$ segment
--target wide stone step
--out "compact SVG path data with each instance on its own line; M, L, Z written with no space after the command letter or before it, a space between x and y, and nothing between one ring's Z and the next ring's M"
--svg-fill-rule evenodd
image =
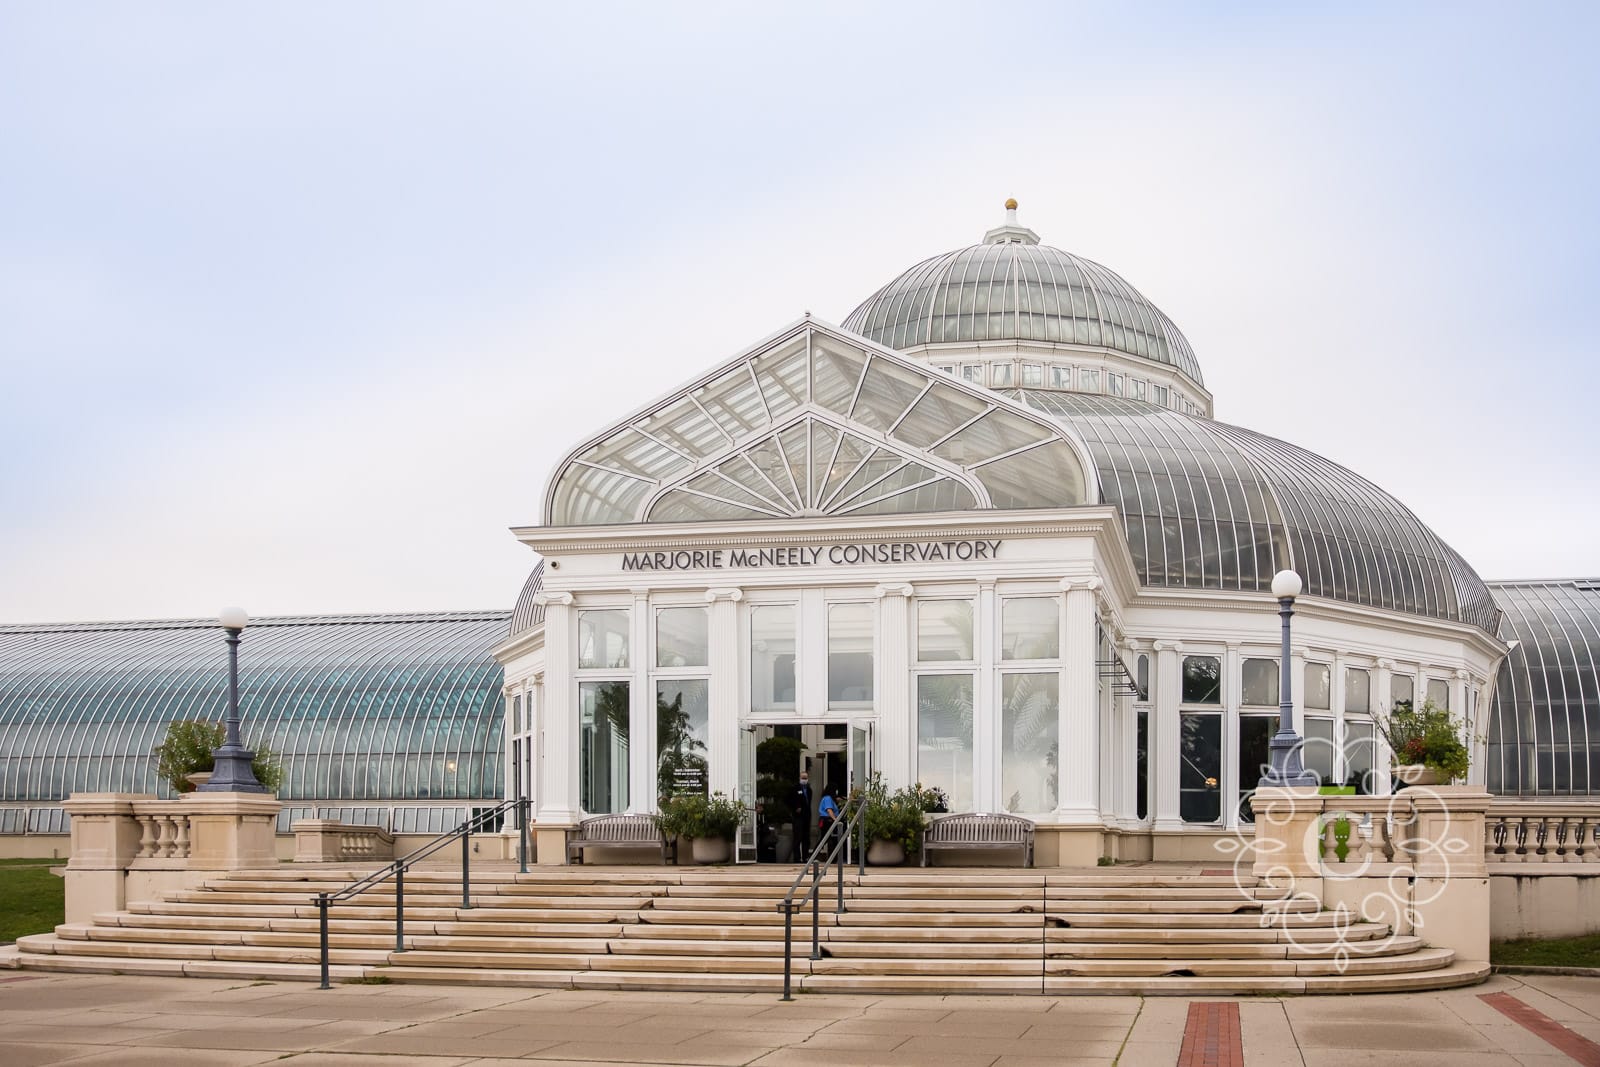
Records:
M1308 943L1344 940L1355 941L1379 938L1388 934L1390 928L1384 924L1356 923L1345 928L1329 925L1288 930L1278 925L1224 928L1220 927L1175 929L1156 927L1119 927L1115 926L1060 928L1046 930L1046 940L1051 943L1099 942L1158 943L1176 942L1263 943L1288 942Z
M1160 913L1064 912L1053 909L1047 913L1049 922L1060 927L1195 928L1235 929L1260 927L1264 918L1259 914ZM1295 929L1336 926L1349 919L1332 911L1307 911L1291 913L1271 921L1273 925Z

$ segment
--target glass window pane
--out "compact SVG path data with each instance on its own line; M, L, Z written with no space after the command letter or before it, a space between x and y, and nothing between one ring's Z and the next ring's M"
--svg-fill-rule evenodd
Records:
M796 645L795 630L795 607L791 605L761 605L751 611L751 656L752 712L793 711L795 704Z
M917 779L923 786L944 789L952 812L971 811L973 799L973 726L973 679L971 675L922 675L917 678Z
M1346 771L1345 784L1355 786L1359 795L1376 795L1378 785L1374 769L1375 759L1374 727L1371 721L1346 721L1344 750Z
M1370 712L1370 675L1368 671L1354 668L1346 668L1344 707L1345 713L1359 713L1364 714Z
M873 652L874 606L866 603L831 604L828 613L828 679L830 708L870 704L873 698Z
M1250 706L1277 706L1280 701L1280 674L1278 660L1248 658L1243 661L1242 676L1242 704Z
M1214 713L1183 713L1181 717L1180 814L1185 822L1218 822L1221 815L1220 780L1221 754L1221 716Z
M683 680L661 680L657 682L657 725L658 799L688 793L706 794L708 787L708 679L687 679Z
M1136 764L1136 816L1141 820L1148 818L1149 780L1149 727L1150 713L1141 710L1137 715Z
M1395 710L1410 710L1414 700L1414 676L1396 674L1391 676L1391 708Z
M703 607L662 608L657 612L656 665L662 667L691 667L708 665L708 609Z
M1306 663L1304 681L1305 695L1305 707L1326 710L1331 709L1331 671L1329 665L1317 663Z
M625 668L629 666L629 611L625 609L583 610L578 611L579 629L579 668Z
M1049 673L1007 673L1002 678L1001 737L1001 796L1006 811L1037 813L1053 811L1057 805L1059 674Z
M588 814L605 814L625 811L629 804L628 765L630 727L629 708L629 684L625 682L581 682L580 690L580 805Z
M1426 700L1432 702L1436 707L1449 710L1449 687L1447 681L1440 679L1428 679L1426 693Z
M1040 598L1009 598L1002 601L1002 660L1056 658L1059 654L1059 600L1053 597Z
M1013 383L1013 365L1008 363L999 363L991 366L990 373L991 385L998 387L1010 387Z
M1079 372L1079 389L1084 392L1095 393L1100 392L1100 371L1084 369Z
M1188 704L1221 704L1220 673L1220 661L1217 657L1205 656L1188 656L1183 660L1182 702Z
M1108 373L1107 378L1107 394L1114 396L1120 396L1124 395L1124 381L1123 376L1115 373Z
M1239 817L1242 822L1253 822L1253 811L1250 799L1262 776L1270 768L1269 743L1278 725L1278 718L1260 715L1246 715L1239 718L1239 741L1236 767L1238 788L1240 796Z
M1309 716L1305 719L1304 740L1301 753L1303 767L1319 775L1322 785L1336 784L1334 780L1335 764L1334 721L1331 717Z
M1072 387L1072 371L1070 367L1061 367L1057 366L1051 368L1051 388L1069 391Z
M973 603L967 600L926 600L917 603L917 658L919 662L970 661L974 659L973 629Z
M1043 385L1043 366L1034 364L1023 364L1021 370L1021 385L1025 388L1035 388Z

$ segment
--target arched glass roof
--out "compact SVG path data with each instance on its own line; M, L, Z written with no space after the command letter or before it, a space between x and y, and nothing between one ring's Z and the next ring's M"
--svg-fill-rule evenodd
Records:
M1102 498L1120 508L1142 583L1162 587L1266 590L1276 570L1291 565L1304 579L1306 594L1471 624L1493 633L1499 613L1483 582L1464 561L1394 498L1341 466L1293 445L1234 426L1184 415L1139 401L1086 394L1023 390L1004 393L1055 416L1084 442L1097 465Z
M1487 785L1492 793L1513 795L1600 796L1600 579L1493 583L1490 587L1504 614L1499 635L1508 642L1516 641L1499 671L1487 738Z
M1094 499L1078 451L1055 422L986 390L957 380L809 319L718 368L706 377L616 425L576 450L556 469L547 498L546 521L554 526L907 513L980 508L1072 507Z
M980 244L938 255L915 265L874 293L844 320L844 327L889 348L904 350L927 344L1022 340L1096 346L1171 366L1203 386L1202 373L1189 342L1164 313L1113 271L1093 261L1024 239Z
M240 648L241 711L246 742L264 742L285 758L284 800L483 799L501 796L502 669L488 651L506 637L509 612L262 618L246 628ZM152 750L173 720L199 718L221 721L226 711L226 653L215 619L124 623L0 626L0 801L57 801L74 792L158 792Z
M542 625L545 613L545 607L537 598L541 590L545 569L544 561L540 561L534 568L525 582L512 613L508 628L508 637L514 637Z

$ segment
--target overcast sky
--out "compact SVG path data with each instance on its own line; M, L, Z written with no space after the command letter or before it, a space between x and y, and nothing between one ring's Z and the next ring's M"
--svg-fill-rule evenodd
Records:
M1600 575L1596 330L1600 102L1595 5L1164 6L1145 4L869 5L491 4L28 4L0 3L0 622L203 616L235 601L257 614L511 606L533 558L507 527L537 522L550 468L579 440L809 311L832 322L917 259L978 241L1012 195L1045 242L1108 264L1167 312L1193 342L1221 419L1293 441L1351 467L1397 495L1489 578Z

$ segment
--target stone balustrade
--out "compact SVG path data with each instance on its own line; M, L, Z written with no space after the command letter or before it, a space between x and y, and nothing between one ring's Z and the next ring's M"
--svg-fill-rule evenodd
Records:
M1506 864L1545 866L1600 862L1595 834L1600 833L1600 804L1512 799L1497 799L1491 805L1486 824L1485 860L1491 865Z
M188 813L179 801L134 800L131 805L131 815L139 826L140 837L134 861L159 860L187 861L190 851L190 823Z
M335 819L307 819L295 821L292 826L296 844L295 862L327 862L385 860L394 859L394 835L378 827L361 825L347 825Z

